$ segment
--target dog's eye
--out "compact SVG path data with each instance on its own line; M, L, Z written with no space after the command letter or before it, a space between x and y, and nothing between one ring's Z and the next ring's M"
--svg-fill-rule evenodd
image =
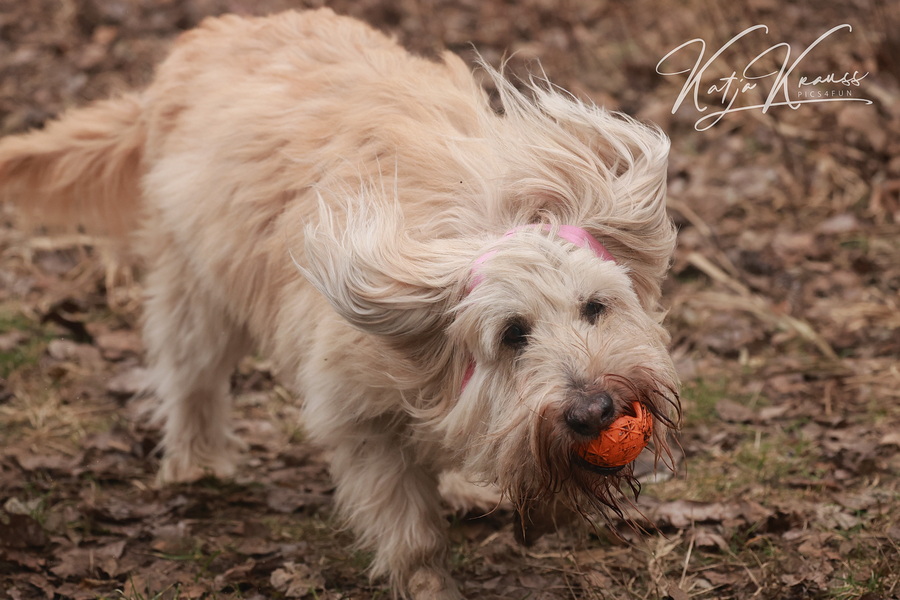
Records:
M582 317L593 325L598 319L607 309L606 305L602 302L598 300L589 300L582 306Z
M507 347L515 350L519 350L523 348L527 345L530 332L530 326L520 318L510 320L503 332L501 339L502 344Z

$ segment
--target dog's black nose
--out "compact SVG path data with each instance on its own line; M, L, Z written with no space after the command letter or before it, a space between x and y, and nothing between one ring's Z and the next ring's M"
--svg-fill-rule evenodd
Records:
M564 416L566 424L576 433L585 437L596 438L615 418L615 406L613 400L607 392L591 393L579 394L574 400Z

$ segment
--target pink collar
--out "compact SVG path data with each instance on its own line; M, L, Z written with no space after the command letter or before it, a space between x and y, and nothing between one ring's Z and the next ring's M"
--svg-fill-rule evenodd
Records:
M561 238L574 244L579 247L590 249L601 260L616 262L611 253L592 235L582 228L570 225L560 225L556 231L556 235ZM493 250L485 253L476 259L473 263L471 280L468 287L469 293L484 281L484 277L479 271L479 267L496 254L498 250ZM503 237L510 237L523 230L530 229L539 229L543 231L553 231L550 225L539 225L535 224L516 227L506 232ZM474 373L476 365L474 360L471 360L463 377L461 391L464 390Z
M597 257L608 261L615 262L614 256L595 238L584 229L576 226L566 225L561 225L556 231L557 236L580 247L592 250ZM484 278L479 272L478 268L498 252L494 250L485 253L475 260L472 267L472 277L467 291L470 292L482 282ZM539 225L535 224L516 227L506 232L503 237L508 238L523 230L532 229L539 229L545 231L552 231L551 225Z

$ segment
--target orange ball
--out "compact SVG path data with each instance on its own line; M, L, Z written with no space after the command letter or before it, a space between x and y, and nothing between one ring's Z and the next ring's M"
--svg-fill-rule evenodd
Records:
M616 468L624 466L634 460L646 446L651 438L653 426L653 418L651 413L643 407L641 403L637 402L632 404L633 415L625 414L619 417L595 439L576 448L577 454L584 460L591 465L603 468Z

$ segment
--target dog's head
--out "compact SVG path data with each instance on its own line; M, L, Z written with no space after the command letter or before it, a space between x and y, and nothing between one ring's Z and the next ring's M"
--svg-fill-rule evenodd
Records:
M583 467L573 449L594 438L636 401L654 415L654 449L657 455L668 453L667 433L679 419L678 384L658 306L660 287L674 249L675 233L665 211L667 139L659 131L574 100L555 90L537 90L530 100L496 76L505 112L491 131L482 131L489 151L505 165L502 176L480 172L476 161L442 161L436 179L455 168L482 182L483 196L452 207L453 215L434 216L435 232L407 231L401 204L379 201L371 190L339 219L323 207L323 224L306 232L307 275L348 322L374 336L397 359L395 374L412 424L444 442L444 454L473 479L498 484L516 505L559 500L582 513L606 506L616 509L621 482L635 483L629 466L612 475ZM403 180L395 186L402 196Z
M448 440L457 440L464 471L500 485L521 509L533 502L561 501L582 512L608 505L617 510L618 484L632 479L630 465L617 472L592 470L577 457L576 448L598 436L637 401L655 417L654 447L658 453L667 452L666 431L674 426L678 409L677 378L666 347L669 339L655 312L644 310L627 266L620 264L582 229L589 242L572 237L572 227L525 227L510 232L476 261L465 298L458 304L448 334L455 347L463 347L469 358L458 398L443 420Z

